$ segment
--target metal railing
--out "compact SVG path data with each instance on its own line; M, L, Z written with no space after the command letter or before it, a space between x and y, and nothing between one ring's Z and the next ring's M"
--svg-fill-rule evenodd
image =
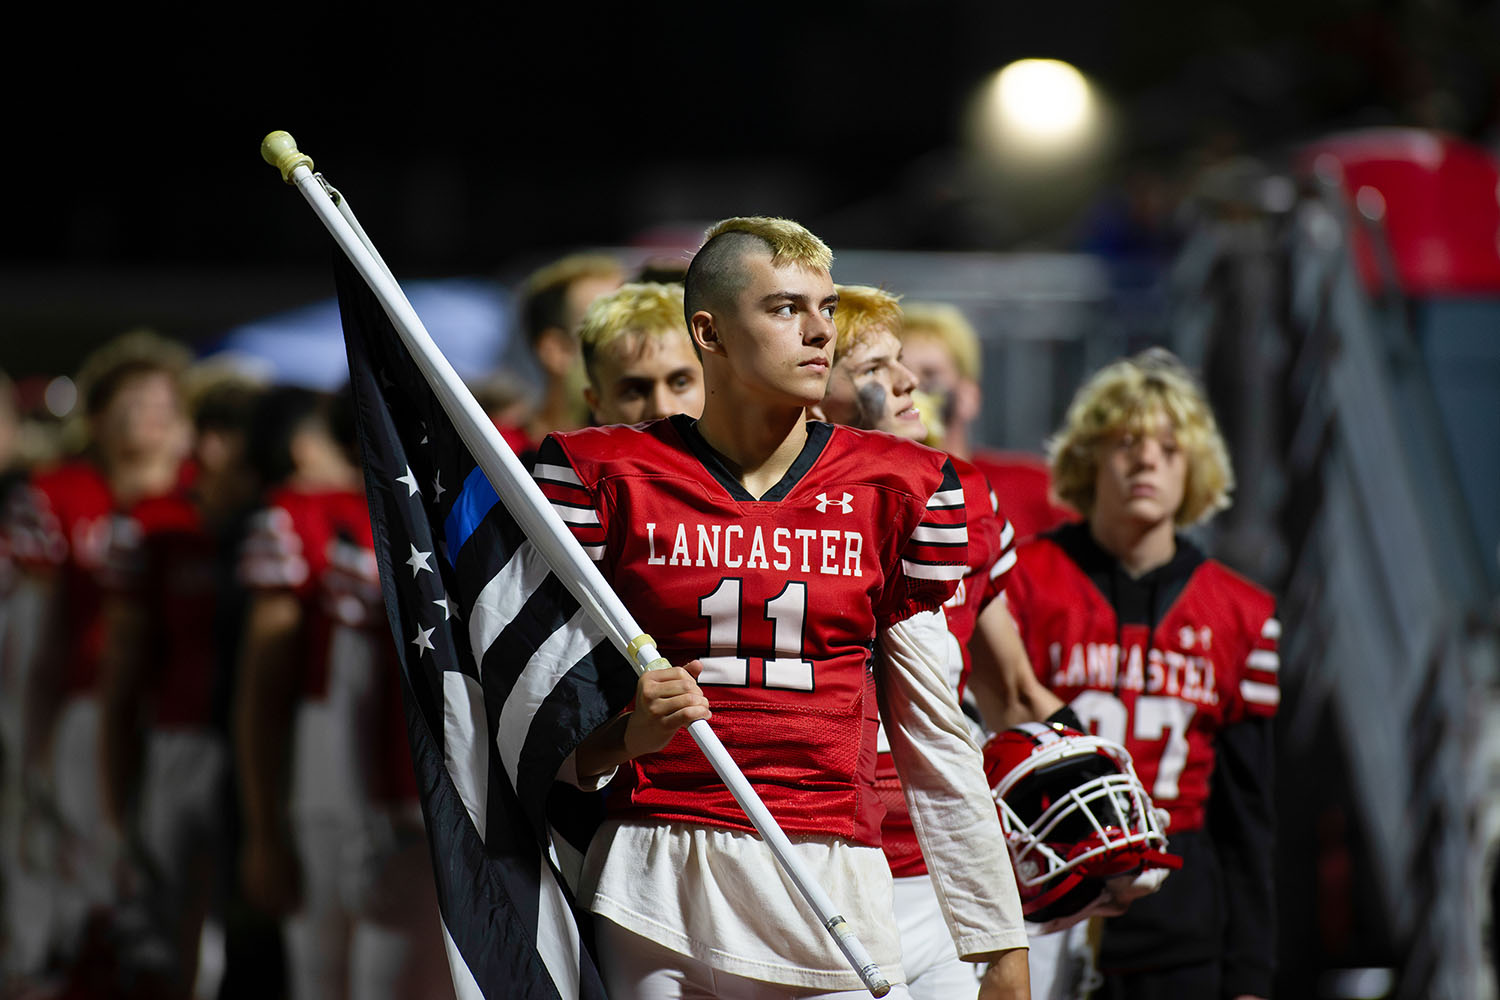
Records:
M1264 211L1203 220L1177 263L1175 342L1178 351L1206 371L1246 491L1216 536L1226 557L1265 579L1282 578L1283 653L1288 759L1309 751L1320 719L1335 718L1392 940L1401 957L1393 997L1481 1000L1497 995L1481 939L1488 905L1486 869L1496 829L1497 755L1483 740L1497 676L1497 647L1484 571L1424 363L1401 322L1404 310L1382 309L1357 281L1348 250L1353 225L1336 190L1326 182L1276 213Z

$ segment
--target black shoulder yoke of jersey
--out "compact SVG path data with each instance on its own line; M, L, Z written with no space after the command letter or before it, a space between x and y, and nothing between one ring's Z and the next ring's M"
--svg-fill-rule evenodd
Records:
M1182 593L1194 571L1208 559L1198 547L1181 535L1176 535L1176 552L1168 563L1138 577L1130 577L1115 557L1102 548L1093 537L1086 522L1070 522L1042 535L1059 547L1091 581L1114 610L1119 624L1141 624L1153 628Z
M676 414L667 418L689 448L705 468L733 499L739 502L773 502L783 500L808 472L821 455L832 436L833 425L818 421L807 421L808 438L798 456L778 483L760 498L753 497L728 467L724 460L703 438L698 429L696 420L684 414Z

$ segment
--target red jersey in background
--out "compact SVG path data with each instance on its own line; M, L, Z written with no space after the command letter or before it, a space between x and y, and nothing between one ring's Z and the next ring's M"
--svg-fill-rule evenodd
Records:
M116 535L131 535L132 544L115 561L114 585L129 589L140 602L146 621L146 667L155 727L208 727L211 723L216 644L214 631L219 600L216 544L191 496L182 489L143 501L117 523Z
M1046 462L1040 457L1028 453L978 450L969 459L988 479L1015 531L1018 540L1024 540L1078 518L1078 513L1053 501L1050 492L1050 476Z
M254 517L241 560L241 579L251 589L292 591L302 605L303 698L326 699L335 657L347 657L346 669L376 671L377 696L375 714L364 734L358 734L375 765L370 770L373 797L384 800L416 799L415 779L407 747L405 715L401 705L399 667L385 615L369 514L364 494L352 490L308 491L281 489L269 495L267 506Z
M103 603L105 574L111 553L115 506L107 480L93 463L78 460L34 475L29 485L21 490L6 519L11 556L22 569L56 575L60 601L68 624L59 634L65 646L60 655L63 696L93 691L97 683L104 638Z
M1280 701L1278 640L1281 632L1271 597L1178 537L1176 554L1165 566L1133 578L1095 542L1085 524L1068 524L1021 546L1006 594L1034 669L1045 685L1066 700L1089 729L1126 747L1156 806L1169 812L1169 849L1184 861L1156 894L1135 901L1125 914L1107 919L1098 952L1098 966L1108 976L1212 962L1218 966L1224 995L1269 996L1275 954L1273 852L1273 715Z
M1045 685L1069 704L1094 733L1124 745L1155 804L1171 813L1170 834L1201 827L1215 759L1214 741L1221 730L1245 718L1272 716L1279 702L1277 641L1280 630L1271 596L1182 540L1171 563L1133 580L1092 539L1086 526L1078 523L1022 545L1005 595L1035 671Z

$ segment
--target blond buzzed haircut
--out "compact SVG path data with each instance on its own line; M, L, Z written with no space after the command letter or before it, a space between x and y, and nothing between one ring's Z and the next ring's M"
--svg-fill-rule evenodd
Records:
M524 283L521 298L521 314L528 338L532 344L549 328L566 328L567 291L574 282L592 277L619 280L625 274L620 262L607 254L582 253L564 257L533 272Z
M981 350L977 334L973 326L958 308L944 303L910 302L903 305L904 323L901 334L902 340L925 337L937 340L946 348L961 376L977 382L981 373Z
M685 324L683 307L684 293L681 286L655 283L630 283L622 286L614 292L596 299L590 306L579 330L583 361L591 381L598 387L594 366L594 361L600 351L628 336L643 337L665 337L675 335L690 339Z
M752 251L770 252L772 266L781 267L793 264L816 270L831 271L834 255L825 243L800 224L792 220L769 217L735 217L721 221L706 231L703 244L693 259L684 278L684 313L689 318L698 311L724 304L744 287L744 272L739 263L745 254Z
M705 232L704 247L720 236L732 233L740 233L759 238L771 251L773 265L778 267L793 263L822 270L831 270L833 259L832 252L824 242L799 223L787 219L771 217L735 217L721 221Z
M1147 434L1159 431L1163 422L1170 428L1186 458L1187 470L1183 502L1174 516L1177 526L1193 525L1228 507L1235 480L1227 450L1207 398L1191 374L1169 350L1154 348L1102 368L1083 384L1070 404L1062 429L1048 442L1053 488L1058 497L1088 518L1093 511L1099 461L1104 447L1122 433Z
M884 330L900 338L903 322L903 309L900 303L900 297L876 287L860 285L836 285L839 301L834 316L836 335L834 354L835 362L875 332Z

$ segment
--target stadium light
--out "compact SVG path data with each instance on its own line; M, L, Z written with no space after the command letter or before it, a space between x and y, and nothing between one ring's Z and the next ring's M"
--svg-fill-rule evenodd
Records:
M1025 59L1013 62L989 76L976 95L973 138L999 160L1053 160L1085 153L1097 145L1102 127L1101 102L1093 86L1081 72L1069 63L1053 59Z

